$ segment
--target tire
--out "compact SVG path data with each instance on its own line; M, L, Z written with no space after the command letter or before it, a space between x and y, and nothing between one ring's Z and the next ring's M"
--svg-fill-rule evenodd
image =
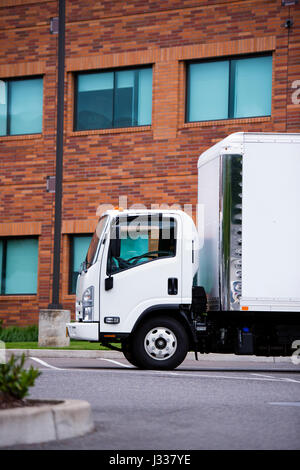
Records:
M131 354L138 367L146 369L169 370L176 368L182 363L186 356L189 348L189 341L187 333L181 323L175 319L166 316L162 316L148 320L138 328L132 341Z
M122 352L126 359L129 363L136 367L140 367L138 361L134 359L134 356L133 356L131 343L128 341L122 343Z

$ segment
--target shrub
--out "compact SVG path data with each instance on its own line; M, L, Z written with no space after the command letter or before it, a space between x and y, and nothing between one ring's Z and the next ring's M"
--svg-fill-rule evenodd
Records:
M0 394L5 398L9 398L22 399L28 395L28 391L29 387L33 386L35 381L37 377L41 375L40 371L32 366L28 369L24 369L24 365L26 357L23 353L22 356L18 356L12 355L7 363L4 364L0 364Z
M33 342L38 341L38 325L33 325L25 327L21 327L13 326L5 328L1 328L1 323L0 326L0 340L7 342Z

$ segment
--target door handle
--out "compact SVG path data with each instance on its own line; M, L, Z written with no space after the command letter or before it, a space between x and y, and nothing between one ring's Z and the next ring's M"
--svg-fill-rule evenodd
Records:
M176 278L169 278L168 281L168 295L177 295L178 291L178 279Z

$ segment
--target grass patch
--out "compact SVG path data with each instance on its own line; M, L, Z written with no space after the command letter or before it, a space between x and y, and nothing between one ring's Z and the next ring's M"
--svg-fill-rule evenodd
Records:
M33 342L38 341L38 325L33 325L25 327L21 327L13 326L5 328L2 328L0 323L0 340L6 343L13 342Z
M37 342L6 342L5 345L6 349L50 349L71 350L109 350L109 348L103 346L98 343L91 343L86 341L82 341L70 340L70 347L39 347ZM119 343L114 346L120 347Z
M54 349L77 350L109 350L109 348L103 346L98 343L94 343L85 341L70 340L70 346L66 347L58 348L52 347L39 347L38 342L38 325L33 325L25 327L20 327L14 326L3 328L1 326L1 321L0 323L0 340L4 342L7 349ZM113 344L117 347L120 347L120 344Z

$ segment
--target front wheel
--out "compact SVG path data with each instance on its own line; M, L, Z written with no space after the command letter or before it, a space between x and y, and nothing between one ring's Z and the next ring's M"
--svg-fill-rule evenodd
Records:
M157 317L147 321L139 327L132 342L132 355L139 367L146 369L173 369L180 365L187 355L189 344L188 336L184 328L178 320L168 317Z
M132 346L131 342L127 340L128 341L123 342L122 345L122 350L123 354L129 363L135 366L135 367L139 367L139 365L138 360L136 360L133 354L132 350Z

